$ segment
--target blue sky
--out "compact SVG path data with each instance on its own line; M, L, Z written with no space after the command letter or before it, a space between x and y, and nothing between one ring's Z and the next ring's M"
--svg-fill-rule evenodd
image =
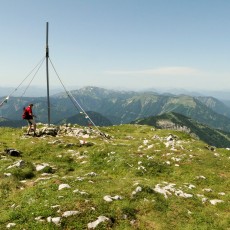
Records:
M50 58L59 76L67 88L89 86L96 86L110 88L133 89L160 88L208 89L229 90L230 83L230 0L64 0L0 0L0 26L1 30L0 43L0 72L1 86L18 86L27 75L45 55L46 22L49 22L49 40ZM45 62L33 81L32 85L46 86ZM50 65L50 87L60 86L60 82Z

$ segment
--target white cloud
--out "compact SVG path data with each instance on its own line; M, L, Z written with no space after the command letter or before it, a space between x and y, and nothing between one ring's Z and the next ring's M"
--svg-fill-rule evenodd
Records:
M137 75L135 74L144 75L159 75L176 76L182 76L191 75L195 76L204 74L201 71L197 69L188 67L183 67L177 66L175 67L163 67L152 69L139 70L127 71L105 71L106 74L115 75Z

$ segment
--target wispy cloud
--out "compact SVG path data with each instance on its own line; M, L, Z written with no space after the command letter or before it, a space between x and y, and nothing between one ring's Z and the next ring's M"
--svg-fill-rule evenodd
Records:
M199 70L194 68L188 67L181 67L177 66L175 67L162 67L153 69L137 70L130 70L132 71L126 70L120 70L122 71L117 70L105 71L106 74L115 75L154 75L158 75L177 76L184 76L189 75L187 76L196 75L201 75L202 73L203 72Z

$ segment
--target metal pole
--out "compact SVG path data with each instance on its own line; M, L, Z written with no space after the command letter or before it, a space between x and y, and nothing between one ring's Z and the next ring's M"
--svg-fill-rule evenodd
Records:
M49 54L48 39L48 27L49 25L47 21L46 26L46 68L47 84L47 100L48 116L48 126L50 126L50 106L49 91L49 73L48 64Z

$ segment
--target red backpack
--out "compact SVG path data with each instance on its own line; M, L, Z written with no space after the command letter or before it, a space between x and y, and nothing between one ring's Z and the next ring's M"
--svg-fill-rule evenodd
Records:
M28 119L29 118L29 114L25 107L23 109L22 119Z

